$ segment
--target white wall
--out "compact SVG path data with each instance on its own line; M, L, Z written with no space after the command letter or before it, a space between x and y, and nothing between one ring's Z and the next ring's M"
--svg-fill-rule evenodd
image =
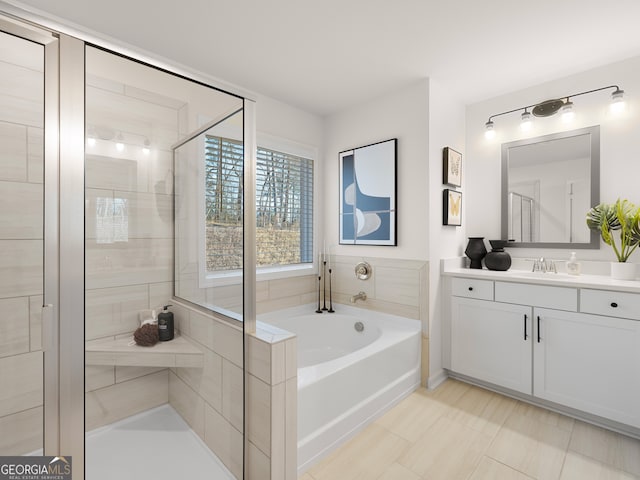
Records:
M428 80L424 79L414 83L403 89L327 117L325 123L325 153L323 203L325 211L324 219L325 241L332 254L356 256L414 259L428 260L428 207L429 203L428 180L428 113L429 99ZM397 179L397 225L397 247L382 246L338 245L339 239L339 171L338 154L342 151L386 140L398 138Z
M472 161L465 152L465 107L446 87L435 79L430 79L428 113L429 111L429 209L429 240L428 245L429 271L429 384L432 385L437 382L442 373L442 357L441 322L442 310L440 264L440 259L463 255L466 226L469 217L467 208L470 203L466 188L468 182L467 165ZM442 184L442 150L446 145L463 154L462 185L458 190L463 192L462 201L462 227L442 226L442 190L447 187Z
M408 86L404 89L328 117L325 126L325 187L324 191L325 221L325 238L333 254L370 258L425 260L429 261L428 314L423 319L423 332L429 336L429 377L442 373L440 274L440 259L462 255L465 241L464 212L462 227L442 226L442 150L447 145L464 154L465 107L444 85L433 79L425 79ZM398 137L398 247L390 247L338 245L338 152L394 137ZM466 174L463 166L463 192ZM467 200L463 194L463 211ZM465 157L463 165L469 161Z
M601 202L613 203L619 196L640 205L640 190L637 185L640 174L640 137L637 133L640 126L640 56L602 67L474 104L467 107L466 133L466 219L468 234L500 239L500 185L501 165L500 148L502 143L562 131L600 124L601 142ZM490 115L535 103L548 99L610 85L617 84L625 91L627 109L623 115L615 116L609 112L610 94L613 89L573 98L576 120L569 126L563 124L559 115L547 118L536 118L533 131L525 135L519 130L519 113L494 118L497 135L491 142L484 139L484 125ZM561 259L568 258L568 250L510 249L512 256L529 257L543 254L548 257ZM601 250L583 250L578 252L578 258L609 261L615 259L611 248L601 243ZM633 255L631 261L640 262L640 256Z

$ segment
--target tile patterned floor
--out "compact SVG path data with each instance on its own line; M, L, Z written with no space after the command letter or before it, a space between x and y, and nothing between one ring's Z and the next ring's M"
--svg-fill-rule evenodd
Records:
M464 383L450 379L434 391L430 392L422 388L415 392L339 449L301 476L302 480L640 480L640 441Z

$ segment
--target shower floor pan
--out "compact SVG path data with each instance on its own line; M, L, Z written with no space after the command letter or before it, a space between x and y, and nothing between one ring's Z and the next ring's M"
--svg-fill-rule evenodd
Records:
M91 480L172 480L178 479L201 480L235 480L233 476L171 406L167 404L144 412L104 427L88 432L86 436L86 479Z

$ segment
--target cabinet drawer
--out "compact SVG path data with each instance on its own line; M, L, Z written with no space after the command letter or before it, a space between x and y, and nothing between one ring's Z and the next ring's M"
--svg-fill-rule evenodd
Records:
M495 301L500 302L534 306L535 307L542 307L568 311L577 311L577 289L573 288L539 285L503 282L495 282Z
M580 292L580 311L582 312L631 319L640 320L640 294L598 290L582 289Z
M455 296L487 300L493 300L493 281L473 279L463 278L452 278L452 294Z

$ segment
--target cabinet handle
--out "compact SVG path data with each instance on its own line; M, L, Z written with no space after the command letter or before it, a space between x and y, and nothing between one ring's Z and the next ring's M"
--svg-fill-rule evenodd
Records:
M540 327L540 316L537 316L537 342L539 343L541 342Z
M524 314L524 340L526 341L528 339L527 330L527 316L528 315Z
M610 304L612 308L617 308L618 306L619 305L615 302L613 302Z
M473 287L468 287L468 289L469 291L473 291Z

